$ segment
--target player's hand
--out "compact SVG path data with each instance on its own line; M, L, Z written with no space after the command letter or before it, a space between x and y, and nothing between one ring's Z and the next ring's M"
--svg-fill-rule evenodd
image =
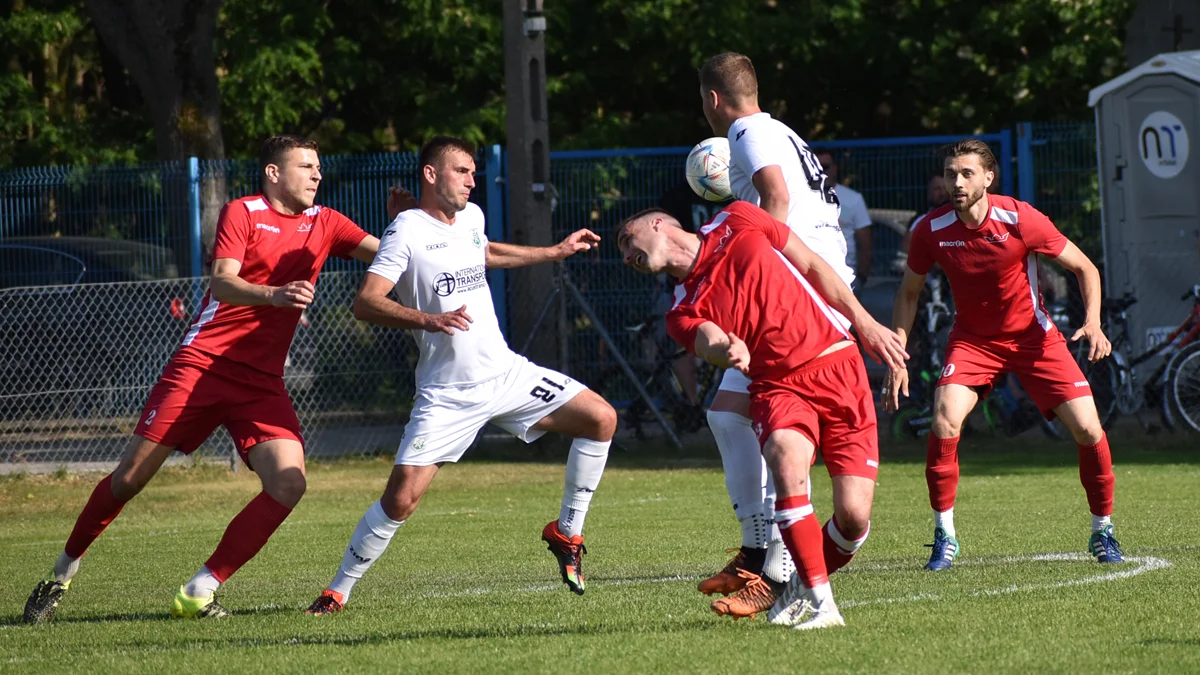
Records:
M598 246L601 240L599 236L587 229L582 229L575 232L570 235L556 246L555 259L562 260L575 254L583 251L587 251Z
M474 321L466 312L466 304L458 309L445 313L428 316L423 329L431 333L443 332L449 335L454 335L456 330L465 331L469 330L469 324Z
M404 188L399 186L394 186L390 188L386 204L389 221L393 220L401 213L418 206L418 201L411 192Z
M732 333L727 333L727 337L729 342L721 356L725 362L725 367L735 369L747 376L750 363L750 354L746 345L738 336Z
M273 306L297 309L304 309L313 301L315 290L313 284L305 280L291 282L283 286L278 287L272 292L270 300Z
M1097 322L1088 322L1074 333L1070 342L1076 342L1082 338L1087 340L1090 347L1088 361L1093 363L1108 356L1111 352L1111 343Z
M899 400L901 393L906 399L909 395L909 378L907 370L903 368L898 370L891 370L885 375L883 387L881 391L884 408L887 413L895 413L899 407Z
M906 361L909 357L905 350L904 342L898 334L875 321L871 320L856 328L860 340L868 355L878 363L886 364L892 371L906 369Z

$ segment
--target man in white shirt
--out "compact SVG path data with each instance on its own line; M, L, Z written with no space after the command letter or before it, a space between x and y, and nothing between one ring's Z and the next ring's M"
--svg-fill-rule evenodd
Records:
M827 150L819 150L816 155L823 171L833 180L841 209L839 222L847 248L846 263L855 271L856 279L854 287L856 291L861 290L867 282L873 258L872 223L865 200L861 193L841 183L839 175L839 166L833 154Z
M731 148L730 183L735 197L758 205L787 226L850 286L855 274L846 263L846 243L839 224L839 203L834 181L824 173L815 154L794 131L758 108L758 81L750 59L741 54L725 53L710 58L698 71L703 111L714 134L727 136ZM743 617L766 611L778 599L795 568L774 522L776 493L749 418L749 381L739 370L726 370L707 417L720 451L729 494L742 529L742 547L724 569L699 584L700 592L737 595L715 599L711 608L719 614ZM826 567L831 573L845 565L867 538L875 482L857 476L833 476L834 516L823 526ZM838 315L847 328L850 323Z
M385 550L396 531L414 511L442 463L458 461L484 425L490 422L529 443L551 430L573 437L559 518L546 524L541 535L557 558L562 579L575 594L584 594L584 579L580 565L583 548L582 526L593 494L601 477L617 422L616 412L604 399L569 377L534 364L509 349L498 323L486 277L486 269L515 267L560 260L598 245L600 238L586 229L575 232L555 247L535 248L488 241L482 210L467 200L474 185L474 147L461 139L439 136L426 143L419 155L421 190L420 206L398 216L381 237L379 250L354 301L354 316L370 323L409 330L420 350L416 398L383 498L370 506L354 531L340 567L331 584L307 611L311 614L328 614L342 610L354 585ZM399 303L387 297L395 289Z

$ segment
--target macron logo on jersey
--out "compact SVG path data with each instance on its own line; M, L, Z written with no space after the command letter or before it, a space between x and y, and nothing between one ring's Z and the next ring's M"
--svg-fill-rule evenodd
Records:
M281 233L280 228L266 224L262 223L256 224L256 229L265 230L277 234Z
M945 241L939 242L939 247L965 247L965 242L961 240L956 240L954 241Z

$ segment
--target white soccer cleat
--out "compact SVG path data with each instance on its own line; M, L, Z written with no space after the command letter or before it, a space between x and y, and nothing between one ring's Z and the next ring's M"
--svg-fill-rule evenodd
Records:
M844 619L835 603L830 598L819 607L810 606L810 614L808 619L792 626L793 630L811 630L845 625Z
M768 613L768 621L773 625L793 626L805 618L812 608L811 592L800 580L800 574L794 574L786 586L783 593L770 609Z

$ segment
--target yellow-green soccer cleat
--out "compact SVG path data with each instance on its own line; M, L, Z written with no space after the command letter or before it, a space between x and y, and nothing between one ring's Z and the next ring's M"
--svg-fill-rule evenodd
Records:
M51 577L39 582L29 597L24 609L23 618L24 623L41 624L52 620L64 594L69 587L71 582L58 582Z
M189 618L202 619L223 618L233 615L217 601L213 595L199 598L194 598L186 594L183 586L181 586L172 603L171 610L172 617L179 618Z

